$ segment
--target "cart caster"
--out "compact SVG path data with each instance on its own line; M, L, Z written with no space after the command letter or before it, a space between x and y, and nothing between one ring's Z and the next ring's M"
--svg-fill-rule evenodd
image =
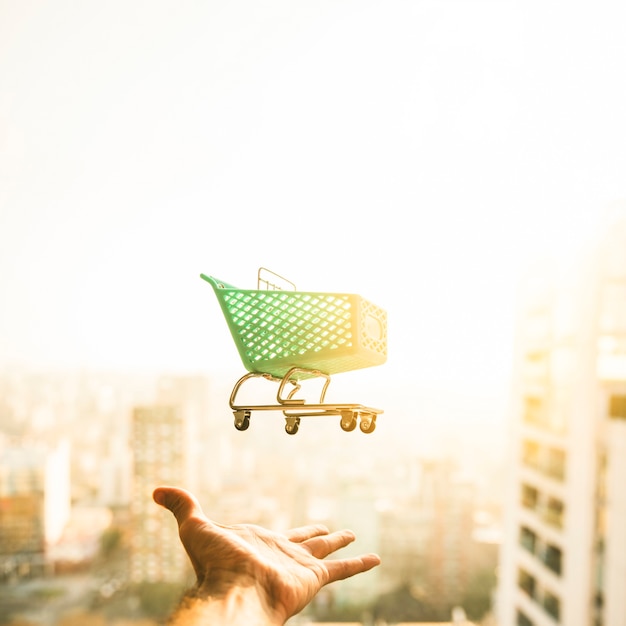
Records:
M357 424L357 419L355 414L351 411L342 411L341 416L340 427L346 432L351 432L356 428Z
M298 431L300 422L300 418L286 418L285 430L287 434L291 435L295 435Z
M235 428L240 431L244 431L248 429L250 424L250 420L251 412L246 410L238 410L233 412L235 417L234 424Z
M360 424L359 425L362 432L367 434L371 433L375 430L376 424L376 415L368 415L366 414L361 416Z

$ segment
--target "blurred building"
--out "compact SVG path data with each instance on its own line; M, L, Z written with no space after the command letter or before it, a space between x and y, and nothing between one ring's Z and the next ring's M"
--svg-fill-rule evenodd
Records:
M211 406L210 384L208 378L203 376L162 376L157 379L155 399L155 404L175 407L184 425L183 438L186 488L201 495L207 490L206 484L215 473L215 460L220 443L215 441L215 434L212 421L210 420ZM229 418L233 415L228 411Z
M365 479L356 477L343 477L339 484L334 527L339 528L350 528L359 540L342 549L341 558L349 558L363 552L362 546L367 546L367 552L379 552L379 545L378 514L372 505L373 497L372 485ZM363 600L373 597L379 588L379 580L380 572L377 567L367 573L344 580L341 585L334 589L334 601L336 605L358 605L368 604Z
M70 476L69 445L67 441L61 441L56 446L38 445L14 445L0 451L0 572L4 576L27 575L35 571L41 573L46 563L49 550L60 538L70 515Z
M430 521L430 535L426 545L425 566L431 587L436 596L458 601L455 595L466 587L470 569L471 553L473 546L474 485L460 475L451 462L442 460L424 464L421 493L422 505L429 513Z
M177 406L159 405L135 407L132 415L131 442L133 461L131 512L131 581L136 582L183 582L188 572L187 558L180 544L174 518L155 503L152 498L153 489L160 485L187 485L185 424Z
M476 571L474 525L475 485L460 475L453 461L445 459L423 459L419 464L419 478L417 487L410 497L380 514L380 527L381 575L387 588L409 587L417 598L428 598L428 608L446 613L448 608L460 603L469 578Z
M500 557L497 620L498 626L584 626L626 626L626 222L615 221L594 245L572 257L530 273L524 285L519 316L513 394L514 425L511 440L513 444L504 537Z

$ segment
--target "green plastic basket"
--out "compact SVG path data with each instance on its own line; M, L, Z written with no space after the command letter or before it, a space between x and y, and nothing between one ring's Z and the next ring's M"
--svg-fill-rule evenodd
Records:
M243 290L201 273L202 278L211 284L217 297L244 366L250 372L265 373L281 379L293 367L316 370L329 375L384 364L387 359L387 316L384 310L355 294L326 293L274 290ZM305 374L297 377L305 378Z

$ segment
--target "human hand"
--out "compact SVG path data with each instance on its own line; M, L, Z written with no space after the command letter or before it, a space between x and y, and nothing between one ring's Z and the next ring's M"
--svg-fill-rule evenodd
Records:
M207 519L194 495L185 490L171 487L159 487L153 493L154 500L172 512L177 520L180 538L197 575L197 585L194 596L204 600L224 599L234 589L254 591L256 608L265 614L255 623L264 624L281 624L304 608L324 585L367 571L381 563L376 554L366 554L358 557L332 560L323 560L329 555L351 543L356 537L348 530L331 533L323 525L310 525L280 533L253 524L222 525Z

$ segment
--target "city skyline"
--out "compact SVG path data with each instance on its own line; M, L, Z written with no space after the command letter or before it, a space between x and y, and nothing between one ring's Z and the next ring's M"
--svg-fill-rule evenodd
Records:
M0 373L1 422L0 449L13 450L15 455L4 455L0 474L20 476L26 466L11 459L28 458L33 446L53 445L56 438L68 439L72 474L66 476L66 487L71 487L72 517L60 540L33 554L2 554L3 597L23 581L26 587L67 584L78 591L91 585L63 579L65 568L87 567L95 559L95 587L103 601L122 602L134 585L166 579L159 567L160 559L183 556L172 517L153 502L150 494L155 485L171 481L191 487L210 517L222 523L252 522L280 530L312 522L353 529L359 539L346 553L366 547L386 554L380 580L374 575L324 591L317 609L324 612L344 606L359 605L364 599L393 592L404 584L419 585L425 571L410 564L428 550L431 533L434 539L432 558L440 551L448 555L452 567L437 568L438 586L450 577L451 593L436 603L416 604L413 610L436 611L445 617L447 602L459 603L464 591L451 581L462 572L488 571L493 580L495 543L482 541L471 530L496 524L499 459L480 452L469 455L476 441L469 437L447 450L426 450L423 443L434 435L426 432L416 442L383 423L374 435L342 432L334 419L314 420L292 438L283 431L280 418L254 420L249 433L237 432L223 413L214 382L207 378L162 376L149 382L143 377L81 372L47 376L13 371L10 377ZM29 495L28 473L19 480L3 482L5 508ZM130 551L128 564L119 551L109 564L101 561L100 536L113 551L116 536ZM453 542L444 541L447 510L454 520ZM484 588L480 595L484 611L488 597ZM14 517L29 512L14 506ZM108 512L108 525L94 524L95 519L104 520ZM412 527L409 543L402 529ZM36 491L39 498L49 500L47 492ZM402 567L397 569L397 554L402 554ZM391 599L381 609L398 604ZM42 564L49 573L41 578ZM17 611L18 601L9 603ZM33 616L41 610L32 606Z

